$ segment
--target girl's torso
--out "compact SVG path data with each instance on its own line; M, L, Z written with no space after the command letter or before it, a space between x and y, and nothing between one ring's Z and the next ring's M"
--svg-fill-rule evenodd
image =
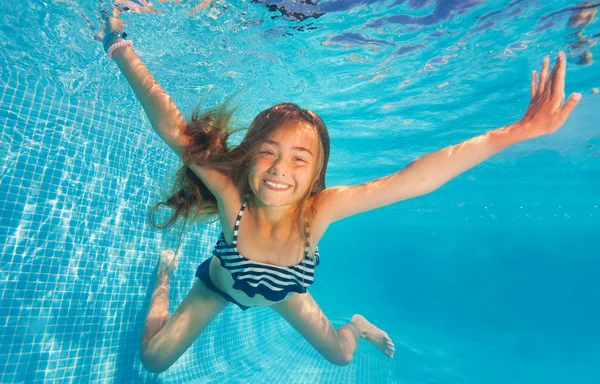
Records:
M221 290L231 296L241 304L250 307L271 305L277 302L288 299L297 292L289 290L288 284L298 290L303 288L303 284L312 284L312 272L318 261L318 242L326 230L319 222L318 217L314 217L310 225L310 247L307 255L305 251L305 242L298 236L292 236L287 239L268 239L260 237L260 232L253 227L254 223L246 207L246 202L236 194L229 199L228 204L219 205L220 213L220 219L223 231L215 252L223 252L228 256L213 257L210 264L210 277L213 283ZM265 280L258 284L265 294L257 294L255 289L249 286L245 282L239 282L241 275L231 268L232 264L247 264L250 268L245 269L255 276L245 276L241 278L251 277L256 280L252 281L253 287L260 279ZM271 287L273 283L284 289L280 292L273 292L266 287ZM260 271L270 273L271 277L260 277ZM246 289L239 289L242 283ZM264 297L269 296L272 300Z

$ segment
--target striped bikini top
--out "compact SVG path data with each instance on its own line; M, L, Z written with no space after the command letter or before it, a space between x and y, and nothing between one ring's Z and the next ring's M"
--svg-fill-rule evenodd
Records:
M280 266L253 261L246 258L237 251L237 240L240 221L247 204L249 193L245 198L235 222L232 245L228 245L225 241L223 231L213 251L213 255L219 259L222 267L226 268L232 275L234 282L233 288L242 291L249 297L253 297L258 293L270 301L277 302L283 300L289 292L305 293L308 287L314 283L314 269L320 263L318 249L316 249L314 259L309 256L309 246L308 241L305 247L305 254L303 260L295 266Z

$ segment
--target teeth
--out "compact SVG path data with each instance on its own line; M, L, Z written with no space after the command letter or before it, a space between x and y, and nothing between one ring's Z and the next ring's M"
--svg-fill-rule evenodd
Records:
M267 180L265 180L265 184L266 183L277 188L287 188L288 186L289 185L282 184L278 184L271 182Z

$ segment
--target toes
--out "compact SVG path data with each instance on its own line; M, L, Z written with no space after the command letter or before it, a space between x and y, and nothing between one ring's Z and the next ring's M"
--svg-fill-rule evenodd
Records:
M169 260L175 258L175 255L173 251L171 250L166 250L161 252L161 259L165 259Z
M177 267L177 257L172 250L166 250L161 252L159 263L159 271L165 273L169 274L173 272Z

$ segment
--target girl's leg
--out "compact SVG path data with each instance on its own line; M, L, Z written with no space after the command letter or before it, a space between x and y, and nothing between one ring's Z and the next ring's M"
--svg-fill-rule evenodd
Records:
M174 267L175 260L168 257L175 257L171 254L163 253L157 273L154 291L151 300L140 344L140 355L142 363L147 370L158 373L166 370L184 353L213 319L218 314L227 306L228 302L216 293L208 289L200 279L196 281L171 318L169 320L169 277Z
M346 365L350 363L356 349L359 337L363 337L378 348L389 357L393 357L395 348L391 340L385 332L373 325L360 315L354 315L349 323L335 330L332 325L309 293L297 294L288 300L270 306L277 312L289 323L325 358L332 363L338 365Z

